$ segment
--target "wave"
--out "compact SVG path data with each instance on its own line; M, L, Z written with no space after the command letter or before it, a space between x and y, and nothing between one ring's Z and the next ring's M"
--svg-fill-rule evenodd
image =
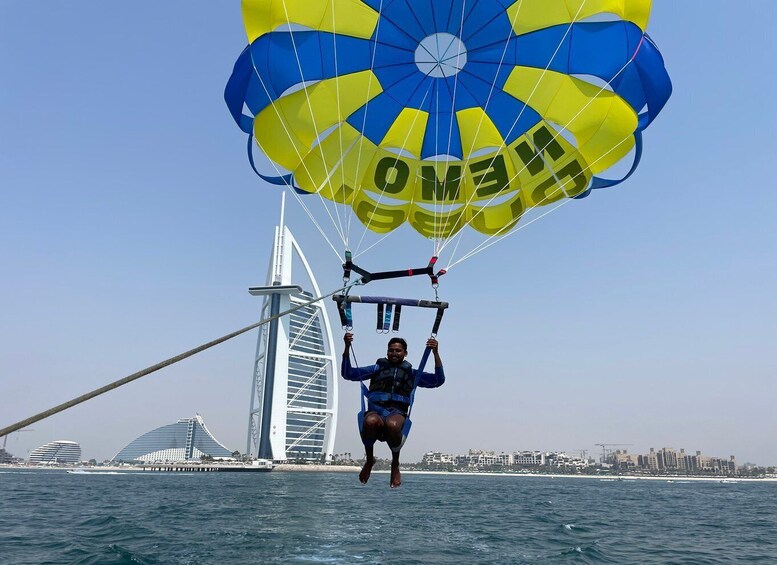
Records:
M154 565L157 561L139 554L123 547L117 544L111 544L107 547L114 553L120 556L122 559L121 563L144 565Z
M565 557L576 556L582 556L586 561L590 560L594 562L603 563L616 563L620 561L609 556L600 548L596 542L585 545L579 545L560 552L560 555Z
M97 471L75 470L67 470L67 473L71 474L86 475L122 475L131 474L133 473L110 471Z

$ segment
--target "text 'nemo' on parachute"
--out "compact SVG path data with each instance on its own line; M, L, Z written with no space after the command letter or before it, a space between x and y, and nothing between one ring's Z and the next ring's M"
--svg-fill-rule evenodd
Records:
M642 131L652 122L671 94L671 84L658 49L645 32L651 8L651 0L371 0L243 0L243 13L249 44L237 60L224 95L236 123L251 136L271 167L258 173L266 180L350 206L361 222L375 232L386 233L407 222L425 237L446 238L467 225L489 236L507 231L517 223L526 209L588 194L591 189L615 185L630 175L639 163ZM600 174L615 166L628 172L615 179L605 179Z

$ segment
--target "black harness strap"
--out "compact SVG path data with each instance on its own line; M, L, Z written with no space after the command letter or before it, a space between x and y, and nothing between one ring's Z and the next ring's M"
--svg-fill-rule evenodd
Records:
M434 267L438 259L438 256L433 256L426 267L414 268L401 270L385 271L373 273L366 270L353 263L352 259L352 255L350 251L346 251L343 266L343 277L346 281L350 279L351 271L358 273L362 277L361 282L365 284L372 281L421 275L428 275L433 285L438 284L439 277L445 274L446 270L442 269L435 273Z
M434 336L438 333L445 310L446 309L442 307L438 307L437 313L431 334ZM447 308L447 303L446 306Z
M395 308L395 311L393 325L392 330L393 332L397 332L399 331L401 311L402 306L401 304L397 304Z

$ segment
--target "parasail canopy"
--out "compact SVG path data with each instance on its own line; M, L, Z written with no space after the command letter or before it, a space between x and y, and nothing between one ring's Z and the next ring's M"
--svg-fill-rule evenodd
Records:
M301 193L311 193L352 208L356 217L373 232L388 233L406 222L425 237L443 240L467 226L487 235L503 234L517 224L527 209L586 195L593 189L619 184L635 170L642 150L641 133L663 108L671 92L671 84L658 49L645 33L652 2L648 0L243 0L243 15L249 43L236 62L224 95L236 123L250 136L271 167L256 172L271 183L289 185ZM623 170L615 179L602 175L614 167Z

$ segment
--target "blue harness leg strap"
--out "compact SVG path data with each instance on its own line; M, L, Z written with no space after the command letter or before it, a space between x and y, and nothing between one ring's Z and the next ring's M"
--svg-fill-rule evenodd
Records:
M422 373L428 360L431 351L431 347L426 347L424 352L416 374L414 386L410 396L410 399L407 416L402 431L403 438L401 446L403 445L409 435L410 430L412 426L412 422L410 418L415 395L420 379Z

